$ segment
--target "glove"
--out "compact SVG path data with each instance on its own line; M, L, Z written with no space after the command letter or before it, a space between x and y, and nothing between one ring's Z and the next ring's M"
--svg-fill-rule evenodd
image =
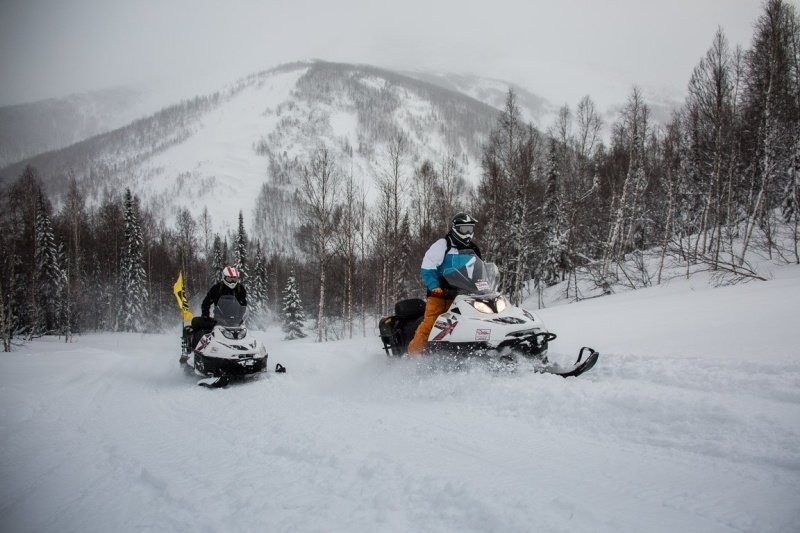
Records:
M443 289L439 287L433 288L430 292L429 296L431 297L440 298L444 298L445 294Z

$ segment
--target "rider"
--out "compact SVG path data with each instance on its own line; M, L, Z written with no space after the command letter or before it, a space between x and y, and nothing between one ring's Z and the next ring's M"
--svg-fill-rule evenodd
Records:
M239 270L231 266L226 266L222 271L222 279L210 288L201 305L202 317L194 317L190 328L184 328L184 347L180 359L182 365L186 364L190 352L204 334L211 330L214 325L214 320L210 318L210 307L216 304L221 296L233 294L241 305L247 305L246 290L240 280Z
M452 302L452 292L442 275L445 269L453 265L451 255L457 255L462 250L472 250L480 259L481 255L479 248L472 240L477 220L466 213L460 212L453 217L451 229L445 237L438 240L431 245L423 258L420 273L427 288L427 301L423 321L418 327L413 338L408 345L408 355L417 356L424 351L428 337L437 317L448 309Z
M211 306L216 304L221 296L233 294L241 305L247 306L247 297L246 290L240 279L240 273L235 267L227 266L222 271L222 279L211 287L208 292L201 305L202 317L210 317L210 310Z

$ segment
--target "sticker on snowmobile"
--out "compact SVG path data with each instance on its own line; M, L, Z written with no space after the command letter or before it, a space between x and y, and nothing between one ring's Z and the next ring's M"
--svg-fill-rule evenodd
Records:
M442 321L437 321L435 327L443 330L432 340L437 341L442 340L444 337L451 333L457 324L457 321L454 321L448 318L446 322Z
M475 339L477 341L489 341L491 336L491 329L478 329L476 330Z
M198 347L196 349L201 352L208 346L211 341L211 335L207 334L202 337Z
M480 291L488 291L490 288L489 283L483 280L481 280L476 282L476 288Z

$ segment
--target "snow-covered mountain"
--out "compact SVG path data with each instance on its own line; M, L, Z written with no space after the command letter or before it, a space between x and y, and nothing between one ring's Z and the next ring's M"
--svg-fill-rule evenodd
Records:
M710 288L707 275L542 310L538 313L559 338L551 344L550 357L566 359L587 343L602 352L594 370L573 380L527 372L497 373L476 364L456 370L429 360L386 358L371 319L369 337L335 342L285 341L278 327L255 333L267 343L271 368L280 361L289 372L218 390L202 389L179 368L179 326L177 309L172 334L86 334L69 343L47 336L0 356L0 523L5 532L183 531L514 532L675 533L795 533L800 522L800 366L796 329L797 303L800 299L800 270L796 265L758 266L771 280ZM536 295L526 305L536 308Z
M2 150L10 160L80 139L68 146L38 154L0 169L0 188L16 179L27 164L35 166L55 201L66 191L69 176L75 176L95 203L109 192L118 194L129 186L155 214L171 225L178 210L186 207L197 217L207 206L214 231L229 231L236 223L240 209L262 243L279 252L298 226L295 195L303 164L319 146L329 147L342 173L352 174L367 190L376 191L375 178L384 174L389 166L387 148L396 134L403 133L409 141L401 172L409 177L425 158L437 164L453 156L465 181L475 183L480 175L481 148L503 107L508 89L514 88L522 114L543 131L553 123L559 108L521 87L500 81L472 76L419 71L403 73L368 66L311 61L284 65L248 76L217 91L183 100L176 97L185 85L167 85L154 90L109 91L61 101L0 109ZM141 114L171 99L180 102L148 115ZM15 132L27 130L31 133L15 137Z
M420 71L407 71L408 75L440 86L449 90L466 94L497 109L503 109L509 89L513 89L517 98L517 103L523 116L527 122L532 122L536 128L544 129L551 124L558 114L558 106L518 85L505 81L465 74L456 74L418 70Z
M0 107L0 168L35 156L42 153L63 148L91 137L111 131L129 124L135 120L151 114L176 101L174 92L164 90L150 91L142 87L125 86L69 96L64 98Z
M439 163L446 155L455 157L466 180L476 181L479 172L481 147L497 117L498 110L467 95L397 73L372 67L312 61L285 65L244 78L215 93L187 100L113 131L17 163L0 170L0 180L6 184L17 177L27 163L36 167L52 195L64 193L69 175L75 175L95 201L107 191L119 191L130 186L143 202L168 218L179 208L186 207L198 214L206 205L217 230L233 226L240 208L252 223L257 199L263 198L261 213L267 212L270 219L259 224L275 228L271 221L293 221L291 198L297 185L301 164L322 144L332 151L342 172L351 173L369 187L388 165L386 148L397 133L405 134L409 142L403 172L408 176L425 158Z

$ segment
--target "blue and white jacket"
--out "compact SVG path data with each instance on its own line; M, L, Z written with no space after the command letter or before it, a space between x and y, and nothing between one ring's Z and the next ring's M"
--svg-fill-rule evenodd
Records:
M473 250L478 257L481 257L479 248L473 242L467 246L459 245L449 234L444 238L440 239L433 243L427 251L423 258L420 273L425 284L429 292L435 288L440 287L445 289L449 288L443 277L444 273L457 269L465 264L469 257L463 255L459 256L460 251L467 249Z

